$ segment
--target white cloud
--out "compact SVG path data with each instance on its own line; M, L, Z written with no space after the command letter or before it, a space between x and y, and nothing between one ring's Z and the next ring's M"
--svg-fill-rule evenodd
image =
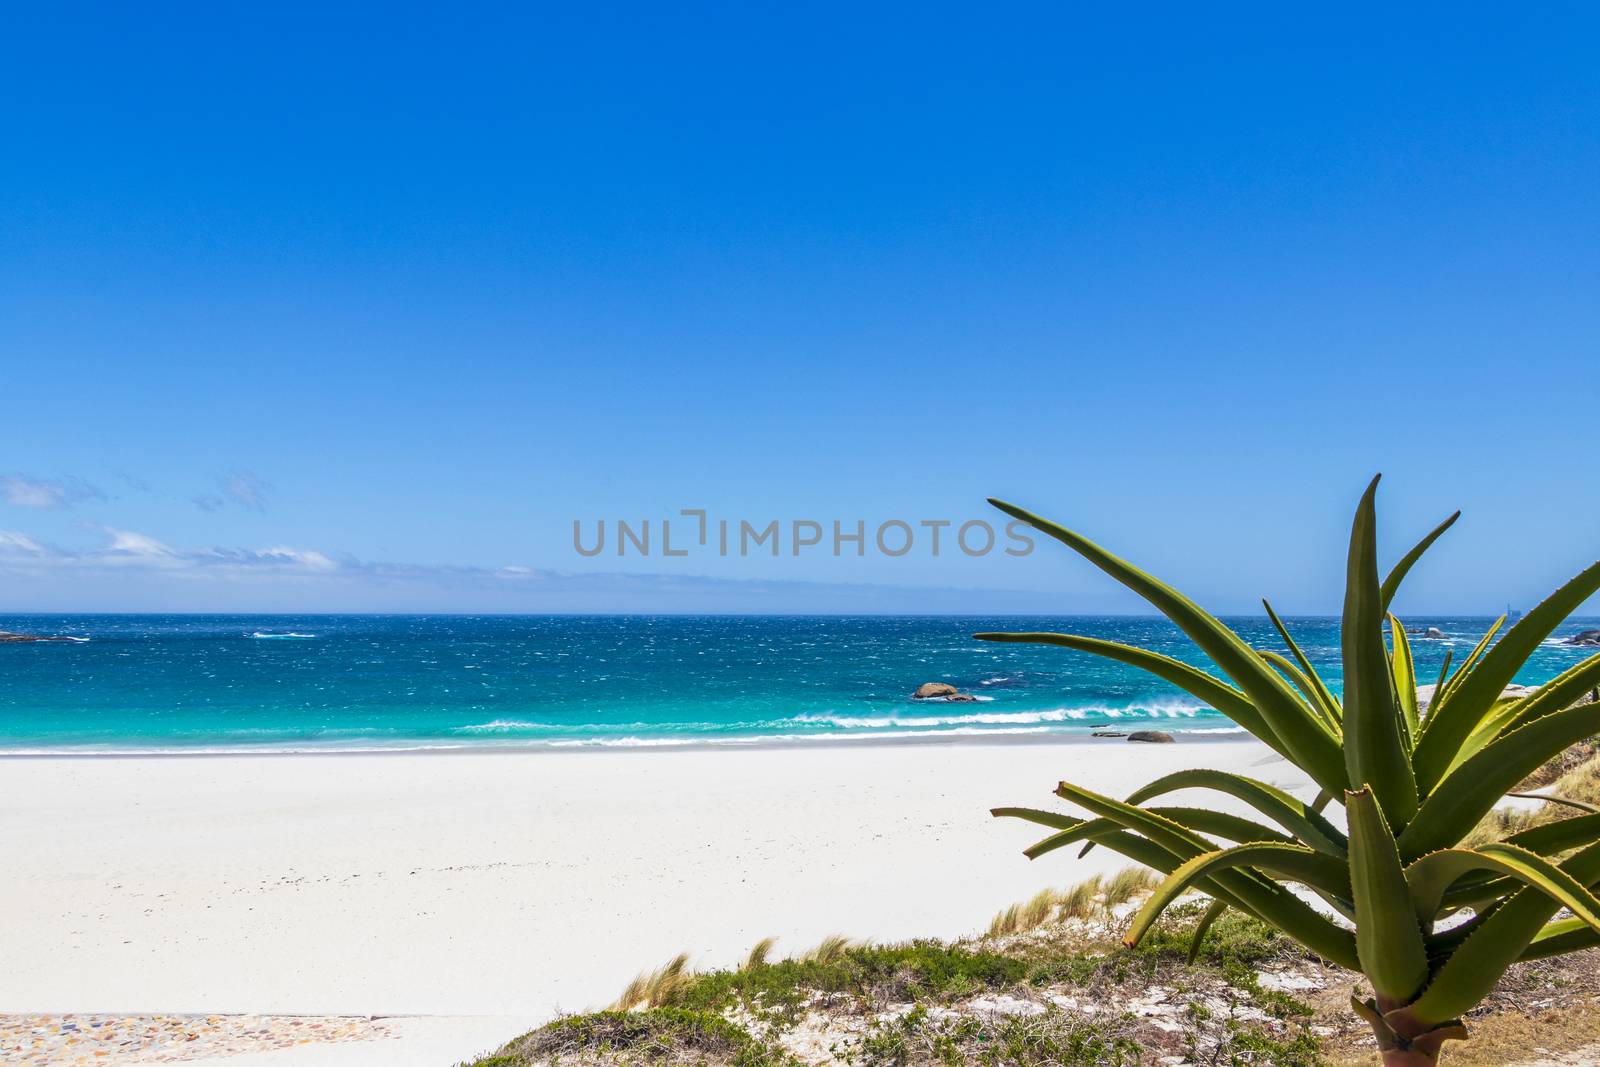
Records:
M323 553L312 550L305 550L284 546L274 546L255 553L256 557L263 562L278 561L316 571L335 571L339 565Z
M0 556L11 554L19 554L31 556L43 556L49 554L48 550L36 541L21 533L9 531L0 531Z
M110 539L103 552L152 559L176 559L180 554L157 540L136 532L107 527L100 527Z
M105 496L101 490L76 478L60 479L34 478L18 474L0 476L0 494L4 495L6 502L12 506L41 509L65 508L77 503L104 500Z

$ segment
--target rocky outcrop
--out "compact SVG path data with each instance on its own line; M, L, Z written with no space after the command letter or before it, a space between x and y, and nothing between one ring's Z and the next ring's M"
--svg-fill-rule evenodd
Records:
M940 700L948 702L976 702L978 697L960 691L954 686L946 683L936 682L928 682L919 686L912 695L913 699L924 700Z
M1424 639L1435 640L1441 640L1446 638L1446 634L1440 629L1436 627L1429 627L1424 631L1422 635Z
M47 636L23 634L0 631L0 643L63 642L72 642L71 638L56 636Z
M1600 647L1600 629L1582 631L1567 639L1565 643L1572 646L1591 647Z
M1139 730L1129 734L1127 739L1131 742L1154 743L1174 743L1175 739L1170 733L1150 730Z

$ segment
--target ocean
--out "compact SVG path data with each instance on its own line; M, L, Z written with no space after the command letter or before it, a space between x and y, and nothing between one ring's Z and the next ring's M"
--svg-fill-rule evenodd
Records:
M983 630L1057 630L1140 644L1199 665L1207 661L1165 620L1135 617L446 616L30 615L0 617L0 630L78 638L60 643L0 644L0 752L246 752L523 746L566 748L1019 738L1141 728L1204 734L1238 732L1230 721L1171 686L1124 665L1062 648L978 643L969 635ZM1420 679L1432 681L1448 648L1461 661L1491 620L1419 617L1407 626L1439 628L1446 638L1413 641ZM1287 624L1333 688L1340 683L1337 619L1303 618ZM1595 625L1574 619L1536 653L1519 682L1538 684L1578 661L1587 650L1560 644L1559 637ZM911 691L927 681L949 682L979 698L968 704L911 700ZM1228 620L1256 647L1282 649L1265 617Z

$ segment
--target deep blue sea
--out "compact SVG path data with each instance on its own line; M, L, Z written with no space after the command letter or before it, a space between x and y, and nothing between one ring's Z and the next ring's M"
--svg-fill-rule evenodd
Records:
M0 616L0 630L86 638L66 643L0 644L0 751L78 750L245 751L505 745L569 747L776 743L907 738L985 738L1078 733L1108 725L1213 732L1235 730L1229 721L1179 691L1132 668L1064 648L976 643L969 635L982 630L1062 630L1145 645L1200 665L1206 662L1171 624L1152 618L1084 617L280 616ZM1420 677L1431 681L1447 648L1464 657L1490 619L1414 618L1407 626L1438 626L1448 637L1414 642ZM1332 685L1339 681L1337 620L1294 619L1288 625ZM1585 651L1551 640L1540 650L1519 682L1537 684L1576 662ZM925 681L947 681L980 697L977 703L915 702L909 693ZM1257 647L1282 648L1264 617L1229 621ZM1596 625L1574 619L1557 636Z

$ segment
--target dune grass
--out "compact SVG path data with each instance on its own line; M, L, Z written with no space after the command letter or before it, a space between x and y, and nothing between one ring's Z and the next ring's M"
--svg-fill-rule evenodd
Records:
M1311 1067L1319 1062L1303 1022L1310 1009L1283 995L1260 990L1254 968L1296 950L1270 927L1234 914L1214 925L1201 962L1192 969L1184 961L1197 907L1189 906L1176 914L1177 929L1162 931L1136 950L1119 947L1108 923L1041 925L1033 938L985 938L952 944L930 941L885 945L851 943L837 936L791 958L773 959L770 939L758 944L738 969L692 972L684 955L634 979L618 1000L633 1009L573 1016L524 1036L472 1067L533 1067L539 1065L705 1064L710 1067L791 1067L796 1061L783 1036L819 1013L844 1027L836 1063L866 1067L913 1067L974 1063L1027 1067L1156 1063L1147 1048L1154 1034L1178 1054L1201 1032L1212 1035L1207 1062ZM1072 995L1091 1005L1138 995L1153 983L1184 991L1193 1003L1170 1005L1170 1014L1194 1029L1183 1036L1148 1029L1148 1020L1120 1009L1096 1014L1054 1004L1050 996ZM1272 1034L1262 1027L1204 1018L1220 992L1284 1023ZM1072 896L1097 919L1107 914L1105 880L1094 880L1093 893L1070 890L1051 898L1052 915ZM1029 1002L1029 1013L1008 1014L971 1008L985 998ZM1109 897L1118 899L1133 884L1130 878ZM723 1025L739 1030L748 1045L731 1036Z
M1071 921L1112 920L1116 909L1149 892L1160 881L1153 871L1137 867L1125 867L1108 878L1096 875L1064 890L1044 889L1027 901L1009 906L994 917L987 929L987 937L1002 937L1031 932L1046 926Z

